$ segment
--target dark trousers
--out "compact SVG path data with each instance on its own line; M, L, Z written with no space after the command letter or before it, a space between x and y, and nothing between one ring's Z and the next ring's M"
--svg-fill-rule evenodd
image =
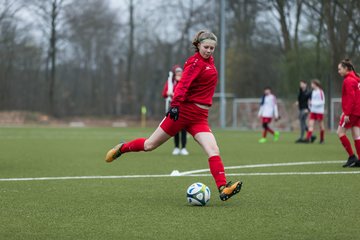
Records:
M187 134L186 130L183 129L174 136L175 147L178 148L179 148L180 138L180 134L181 136L181 142L182 148L185 148L186 147L187 139Z
M300 130L300 139L303 139L306 131L308 130L307 123L308 111L306 109L302 109L302 111L301 109L299 114Z

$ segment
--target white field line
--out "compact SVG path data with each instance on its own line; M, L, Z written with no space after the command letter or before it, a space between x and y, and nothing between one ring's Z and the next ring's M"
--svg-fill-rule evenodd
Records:
M61 180L74 180L97 179L120 179L143 178L160 178L175 177L170 175L124 175L122 176L79 176L57 177L50 177L28 178L4 178L0 179L0 182L6 182L27 181L38 181ZM259 173L230 173L226 176L275 176L298 175L343 175L360 174L360 171L341 171L339 172L281 172ZM179 177L208 177L212 174L192 174L188 175L178 176Z
M228 169L234 169L253 168L273 167L286 166L290 166L309 165L328 164L337 164L345 162L343 161L337 160L335 161L322 161L302 162L282 163L263 164L243 165L237 166L233 166L225 167L226 171ZM177 173L181 176L189 175L199 173L208 172L211 170L207 169L198 169L200 170L195 170L183 172L181 172Z
M112 176L74 176L54 177L43 177L23 178L0 178L0 182L3 181L38 181L57 180L73 180L92 179L120 179L139 178L153 178L170 177L170 175L169 174L166 174L162 175L132 175Z
M209 172L209 169L199 169L201 170L196 170L179 173L177 170L176 174L168 174L146 175L133 175L111 176L74 176L52 177L43 177L21 178L0 178L0 182L27 181L37 181L60 180L73 180L96 179L120 179L143 178L162 178L178 176L187 177L195 177L211 176L211 174L199 174L205 172ZM360 174L360 171L339 171L337 172L283 172L261 173L227 173L226 176L268 176L291 175L326 175L349 174ZM226 167L226 169L256 168L261 167L289 166L302 165L327 164L336 164L344 162L342 161L320 161L318 162L303 162L285 163L263 164L246 165L238 166L234 166Z
M258 173L229 173L225 175L228 176L280 176L285 175L283 176L290 175L333 175L360 174L360 171L340 171L338 172L278 172ZM193 174L189 175L185 175L188 177L204 177L211 176L211 174Z

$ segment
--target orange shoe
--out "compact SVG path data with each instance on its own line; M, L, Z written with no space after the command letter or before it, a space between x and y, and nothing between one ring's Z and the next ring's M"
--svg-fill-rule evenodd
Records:
M220 187L219 189L220 195L220 199L223 201L225 201L232 197L234 195L240 192L241 188L243 183L239 181L238 181L234 183L229 182L225 185Z
M121 152L120 150L122 146L125 143L121 143L115 146L107 152L105 159L105 161L109 163L113 161L119 157L120 157L122 153Z

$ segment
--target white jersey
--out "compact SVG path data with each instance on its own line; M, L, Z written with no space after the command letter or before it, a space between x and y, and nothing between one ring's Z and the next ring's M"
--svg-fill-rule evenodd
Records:
M310 112L320 114L324 114L325 106L325 97L324 93L322 89L316 89L318 90L313 90L311 96L310 108Z
M270 94L265 96L262 104L260 107L258 115L259 117L274 118L272 117L278 118L279 114L278 113L278 109L276 97L272 94Z

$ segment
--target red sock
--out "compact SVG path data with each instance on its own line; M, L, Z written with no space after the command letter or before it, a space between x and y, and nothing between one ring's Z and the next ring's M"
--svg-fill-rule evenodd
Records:
M215 180L216 184L218 188L224 185L226 185L226 180L224 167L221 159L220 156L213 156L208 159L210 170L212 175Z
M266 138L267 132L267 130L265 128L263 131L262 137L263 135L263 138Z
M144 151L144 143L146 139L144 138L139 138L137 139L136 139L127 143L124 143L121 148L120 151L123 153L129 152L133 152Z
M273 135L274 135L274 131L270 128L268 126L267 131Z
M322 130L320 132L320 141L324 141L324 136L325 132L326 131Z
M309 140L311 139L312 135L312 131L308 131L307 134L306 139Z
M358 140L355 140L355 146L358 157L360 156L359 153L360 155L360 139L356 139Z
M343 146L349 155L349 156L353 156L354 154L351 144L349 140L345 134L344 136L340 137L340 140Z

